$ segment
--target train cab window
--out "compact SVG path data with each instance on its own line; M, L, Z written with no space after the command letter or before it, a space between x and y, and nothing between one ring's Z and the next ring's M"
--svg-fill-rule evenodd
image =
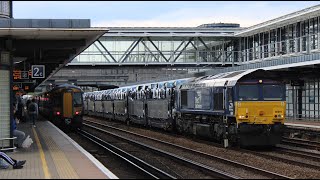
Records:
M284 100L285 95L284 93L284 89L283 89L284 87L280 85L263 85L263 99L266 100Z
M73 97L74 107L81 107L82 105L82 93L74 93Z
M239 96L239 101L254 101L259 99L259 86L257 85L239 85L239 91L238 98Z

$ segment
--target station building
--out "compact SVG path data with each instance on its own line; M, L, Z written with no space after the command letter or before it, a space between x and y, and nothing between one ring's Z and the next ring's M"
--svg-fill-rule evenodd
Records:
M320 4L245 28L233 23L219 23L205 24L195 27L108 27L109 31L100 38L64 68L50 79L54 82L76 79L74 77L79 77L76 82L81 86L81 82L98 82L116 86L122 86L137 83L188 77L196 75L210 75L223 72L257 68L261 68L278 72L287 79L287 119L299 119L320 120L319 82L320 44L320 31L319 26Z
M0 88L4 93L0 94L5 106L1 105L0 113L2 117L0 138L10 137L9 130L10 108L9 109L12 82L19 83L11 79L13 67L18 68L30 67L36 64L46 65L46 79L33 79L35 87L30 90L45 91L49 84L72 83L83 86L101 85L107 87L122 86L153 81L158 81L202 75L210 75L223 72L257 68L261 68L277 72L287 79L287 117L291 119L299 119L320 120L320 102L319 96L320 32L319 27L320 5L310 7L246 28L234 23L210 23L201 25L197 27L107 27L103 29L91 28L89 20L26 20L12 19L12 6L6 1L2 1L3 18L0 22L1 30L1 72ZM30 47L30 38L33 40Z

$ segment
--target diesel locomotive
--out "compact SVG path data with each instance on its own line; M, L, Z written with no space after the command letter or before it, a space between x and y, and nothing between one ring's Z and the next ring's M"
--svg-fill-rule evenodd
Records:
M273 146L280 143L283 131L286 114L286 104L285 83L275 72L271 72L259 69L253 69L234 72L230 72L214 75L195 78L190 78L144 84L94 92L84 93L85 113L91 115L126 122L128 125L132 123L154 128L160 128L173 131L184 134L191 134L217 140L227 147L231 145L250 146Z
M74 85L64 84L65 85L60 85L47 92L42 93L36 96L36 98L38 101L39 109L39 113L48 119L55 124L62 127L66 127L72 129L78 128L82 126L83 114L84 109L83 104L83 93L82 89Z

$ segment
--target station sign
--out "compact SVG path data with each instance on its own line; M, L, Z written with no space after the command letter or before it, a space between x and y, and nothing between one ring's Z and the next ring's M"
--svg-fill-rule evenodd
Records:
M45 66L43 65L32 65L31 72L32 70L32 78L45 78Z
M29 79L29 72L27 71L21 71L21 79Z
M12 90L16 92L17 91L21 91L26 92L30 90L33 85L34 87L34 82L14 82L12 88Z
M29 79L31 75L31 70L29 71L13 70L13 79L16 80L22 80Z

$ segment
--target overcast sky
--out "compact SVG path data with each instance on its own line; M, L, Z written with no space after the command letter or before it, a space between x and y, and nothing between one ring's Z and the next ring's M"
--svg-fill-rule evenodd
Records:
M16 19L91 19L91 27L195 27L202 24L209 23L217 23L221 22L228 23L238 23L243 27L251 26L290 13L316 5L320 5L320 1L13 1L13 17Z

